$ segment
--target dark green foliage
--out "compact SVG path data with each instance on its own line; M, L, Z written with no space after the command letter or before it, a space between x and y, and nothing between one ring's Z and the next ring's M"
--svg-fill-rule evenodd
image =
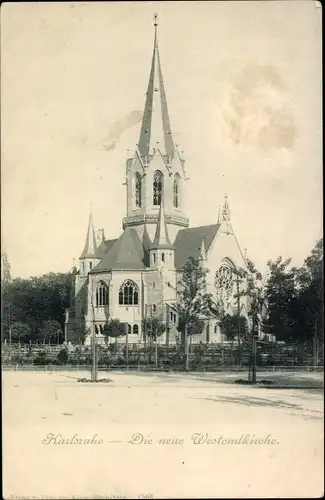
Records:
M112 319L105 323L103 330L104 335L108 338L109 337L115 338L116 344L118 338L126 335L126 330L125 323L121 322L117 319Z
M268 306L268 317L264 325L266 332L276 335L277 340L289 341L310 342L316 336L323 343L324 332L323 313L324 307L323 296L324 292L323 275L323 239L316 244L309 257L307 257L302 268L290 267L290 259L284 260L280 257L275 262L269 261L269 278L266 285L266 295Z
M240 334L241 339L247 338L248 334L248 327L246 318L242 316L225 314L220 317L220 323L221 333L225 335L227 340L232 340Z
M64 349L61 349L58 355L58 360L61 365L66 365L68 363L69 357L68 352L66 348L62 348Z
M69 307L69 297L71 285L71 278L70 273L50 273L39 277L33 277L29 279L23 279L17 278L2 286L2 331L4 338L9 338L9 323L23 323L28 325L30 329L30 334L23 340L28 341L40 340L40 332L45 321L58 321L61 331L63 331L65 318L65 309Z
M151 317L145 318L142 322L142 327L143 331L145 331L147 336L153 340L155 340L163 334L166 330L166 325L161 316L153 316Z
M194 258L190 257L185 264L182 271L182 276L178 283L177 290L177 302L173 306L178 313L178 330L184 335L186 325L188 336L197 334L202 332L204 325L202 319L202 315L210 316L212 299L211 295L206 293L206 276L208 271L201 266Z
M27 340L30 336L31 332L31 329L28 324L24 323L16 322L11 325L11 338L13 342L19 342L17 341L23 342Z
M62 339L62 333L61 329L60 324L58 321L54 320L48 320L43 322L42 327L39 332L39 335L41 339L54 341L54 342L59 344Z

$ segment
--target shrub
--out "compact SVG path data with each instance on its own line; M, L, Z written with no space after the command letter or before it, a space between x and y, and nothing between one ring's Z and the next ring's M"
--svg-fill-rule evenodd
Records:
M65 365L69 362L68 361L69 358L67 350L64 348L62 349L61 349L57 356L59 364L64 365Z

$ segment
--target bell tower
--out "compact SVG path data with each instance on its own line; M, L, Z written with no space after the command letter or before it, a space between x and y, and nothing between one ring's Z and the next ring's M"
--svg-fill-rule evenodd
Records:
M139 140L132 158L127 159L126 166L126 182L127 198L126 215L123 219L123 230L127 227L134 227L142 239L145 223L150 239L154 238L159 216L159 209L163 198L164 204L165 219L172 244L179 229L188 227L189 221L184 212L184 186L186 178L185 169L185 161L182 155L174 144L168 111L167 101L163 78L158 45L158 28L157 15L154 19L154 43L152 59Z

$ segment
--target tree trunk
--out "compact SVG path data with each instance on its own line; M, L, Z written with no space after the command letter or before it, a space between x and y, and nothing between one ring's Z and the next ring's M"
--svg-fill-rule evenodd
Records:
M256 364L256 339L254 335L253 338L253 357L252 374L252 381L255 385L256 381L256 373L257 369Z
M155 342L155 365L157 369L158 363L158 348L157 337L156 335Z
M126 357L125 355L126 359L126 366L128 370L128 363L129 365L128 358L128 353L129 355L128 350L128 331L127 329L126 338Z
M257 370L256 363L256 344L255 331L255 327L256 323L255 318L253 318L252 323L252 327L251 338L252 346L251 359L249 364L249 368L248 379L250 381L254 384L256 383L256 374Z
M92 362L91 379L94 383L97 379L97 366L96 353L96 340L94 335L93 333L92 342Z
M187 325L185 325L184 334L184 345L185 363L185 371L188 372L189 370L189 345L188 338Z

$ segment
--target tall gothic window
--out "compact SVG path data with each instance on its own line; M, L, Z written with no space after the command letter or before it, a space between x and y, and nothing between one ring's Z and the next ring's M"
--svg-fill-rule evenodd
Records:
M106 306L108 305L108 286L103 282L99 282L96 288L96 305L97 307Z
M138 288L136 284L132 281L130 280L126 280L121 286L119 292L119 304L122 305L138 305Z
M141 176L139 172L136 172L135 177L135 204L137 208L140 208L142 203L142 191Z
M178 173L176 173L174 177L173 188L173 203L174 207L178 208L179 206L180 188L180 177Z
M133 326L133 334L138 335L139 333L139 328L137 324L136 324L134 325Z
M230 301L233 290L234 284L234 276L233 271L228 265L222 264L215 274L215 283L217 300L225 306L230 304Z
M153 184L153 205L158 206L161 204L161 197L163 193L163 185L164 177L162 172L158 170L157 169L154 173Z

